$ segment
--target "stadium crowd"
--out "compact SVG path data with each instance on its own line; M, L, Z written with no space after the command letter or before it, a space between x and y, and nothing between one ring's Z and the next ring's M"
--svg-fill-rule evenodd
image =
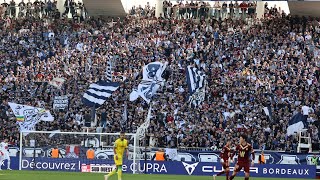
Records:
M12 102L49 109L56 119L52 122L41 122L36 125L36 130L82 131L82 127L88 122L94 127L103 127L103 132L119 132L124 104L128 105L128 118L125 128L125 132L135 132L146 117L148 106L142 99L132 102L128 101L131 90L140 83L142 67L152 61L165 61L169 62L165 76L167 80L157 93L153 101L152 121L148 130L148 137L154 137L156 147L210 147L221 148L226 139L236 140L240 132L247 132L255 149L295 151L297 144L297 136L286 136L286 129L290 118L304 107L303 114L308 116L309 129L315 149L318 149L319 135L319 81L320 71L319 23L318 19L292 17L279 12L277 8L270 8L263 19L256 19L254 15L243 18L234 16L221 19L219 15L208 16L204 14L195 20L191 18L176 18L166 15L157 19L153 16L128 16L124 19L105 20L96 18L88 18L81 22L60 18L53 19L49 17L29 17L27 22L23 16L15 19L1 18L0 23L1 49L0 68L0 124L1 130L0 139L7 137L12 145L18 145L19 128L7 102ZM93 121L89 108L83 106L81 101L83 93L91 83L105 79L106 64L110 58L114 64L114 80L121 81L120 75L128 78L105 104L97 110L97 121ZM192 109L186 102L188 95L185 71L186 65L192 65L206 72L208 83L205 100L201 106ZM70 95L68 111L56 111L52 109L53 98L58 95ZM48 81L56 77L66 78L61 90L48 85ZM272 116L267 116L262 108L271 107Z

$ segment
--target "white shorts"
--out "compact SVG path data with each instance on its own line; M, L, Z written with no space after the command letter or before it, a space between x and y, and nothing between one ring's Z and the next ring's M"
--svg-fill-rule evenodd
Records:
M9 153L4 153L4 155L2 156L0 156L0 160L10 160L10 158Z

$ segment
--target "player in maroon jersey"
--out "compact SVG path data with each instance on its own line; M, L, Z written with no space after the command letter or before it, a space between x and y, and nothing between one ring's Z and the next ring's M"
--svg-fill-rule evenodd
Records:
M245 174L245 180L249 180L250 173L250 153L252 156L252 165L254 165L254 157L255 159L254 151L252 147L248 142L247 144L247 136L244 134L243 133L240 137L240 143L241 144L237 145L235 153L239 154L238 155L237 163L234 169L234 171L231 177L230 176L230 180L233 180L237 173L242 170L243 167ZM232 156L233 157L234 153Z
M217 175L218 176L223 175L225 172L226 174L226 180L230 179L229 178L229 170L231 153L230 144L231 146L231 142L229 139L226 144L223 148L220 154L221 162L221 163L223 167L223 171L218 173L219 174L213 175L213 179L215 180Z

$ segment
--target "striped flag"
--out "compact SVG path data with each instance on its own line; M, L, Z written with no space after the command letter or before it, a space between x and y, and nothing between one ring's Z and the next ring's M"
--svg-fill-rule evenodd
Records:
M112 82L113 78L112 63L110 59L107 63L107 68L105 73L106 73L107 80L111 82Z
M190 66L188 66L186 71L187 81L189 92L189 103L194 107L199 105L203 102L205 98L205 94L206 78L205 74L201 71L194 67Z
M95 83L94 83L89 86L89 88L84 94L82 99L84 104L90 107L95 107L97 108L103 104L112 94L115 91L119 88L120 84L120 83L115 82L99 81Z

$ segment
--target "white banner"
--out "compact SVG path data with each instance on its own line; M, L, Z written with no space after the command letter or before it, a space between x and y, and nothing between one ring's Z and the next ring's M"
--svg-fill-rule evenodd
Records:
M52 121L55 119L54 118L49 111L42 108L40 108L24 105L13 103L9 102L9 105L17 119L17 123L18 123L20 127L20 131L32 131L37 123L41 121Z
M69 103L68 96L64 95L66 96L55 96L53 104L53 109L57 110L61 109L65 109L68 108Z
M178 153L177 149L166 148L165 151L165 152L169 157L169 159L174 160L175 158L178 154Z
M192 107L196 107L200 105L205 99L205 93L207 81L206 80L206 75L200 70L194 67L188 65L186 74L187 78L187 82L190 96L188 101L189 103Z

